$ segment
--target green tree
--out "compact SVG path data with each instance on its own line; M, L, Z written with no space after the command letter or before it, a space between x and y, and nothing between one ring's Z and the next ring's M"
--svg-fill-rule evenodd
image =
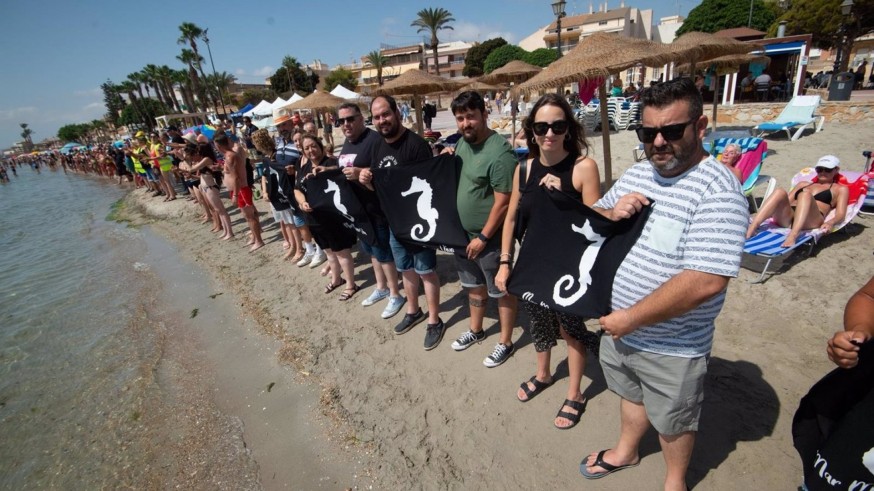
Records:
M843 47L847 52L851 52L854 39L874 30L874 0L855 0L853 5L851 18L844 18L840 9L841 0L794 0L788 10L779 17L769 30L769 35L775 35L779 21L786 21L786 35L805 34L812 34L814 45L823 48L831 48L838 45L840 26L845 23L848 46ZM844 57L845 62L849 62L849 57ZM841 68L847 68L846 64Z
M146 98L137 100L128 105L122 112L119 122L124 125L139 125L152 129L156 126L155 117L170 113L169 109L162 103L158 100Z
M285 56L282 61L282 66L269 78L271 86L277 93L282 94L286 92L292 93L298 91L312 91L320 79L317 74L313 74L310 78L301 67L300 63L293 56Z
M111 80L107 79L100 87L104 95L104 103L107 110L105 117L108 120L114 125L116 125L121 111L126 104L124 100L121 96L117 86Z
M465 56L465 65L462 71L462 75L469 77L478 77L484 73L483 65L488 55L495 49L507 44L507 41L500 37L487 40L480 44L477 44L469 49Z
M558 54L557 49L539 48L531 52L528 52L523 59L523 61L536 66L545 67L558 59Z
M219 72L213 75L207 75L207 84L210 89L212 89L214 97L219 99L230 100L229 88L231 84L235 83L237 79L235 76L227 72Z
M692 31L712 33L724 29L740 27L747 27L750 11L750 2L734 0L703 0L700 4L692 9L681 27L677 32L678 36ZM775 10L763 0L752 0L753 13L750 27L762 31L767 31L776 19Z
M325 80L324 90L331 91L338 85L342 85L348 89L353 91L357 88L358 80L351 71L343 68L338 68L329 73Z
M485 73L490 73L495 70L514 60L524 60L529 53L519 46L507 44L508 45L501 46L492 51L487 57L483 67Z
M58 129L57 135L60 140L68 143L72 142L81 143L86 140L86 137L90 129L90 125L82 123L77 124L70 124L63 126Z
M127 81L131 82L134 86L134 90L138 93L140 99L145 98L143 93L144 78L142 72L134 72L127 75ZM149 92L148 94L149 98L151 95ZM146 87L147 91L148 93L148 87Z
M377 81L380 88L383 84L383 70L388 64L388 58L382 54L381 50L373 50L366 55L365 59L377 72Z
M411 27L418 27L417 33L425 31L430 33L431 38L429 47L432 49L436 72L437 76L440 74L438 58L438 46L439 42L437 34L439 30L446 30L444 29L455 30L448 24L455 21L450 12L443 8L439 7L437 8L428 8L420 10L417 14L417 19L411 23Z
M198 54L191 50L187 49L182 49L180 55L177 55L177 59L188 66L188 75L192 92L197 98L197 100L203 108L207 108L207 103L206 92L203 86L202 80L199 75L195 67L202 59ZM196 106L189 109L193 112L197 111Z
M177 40L177 44L182 45L188 44L195 55L195 65L202 79L206 77L202 67L203 58L199 53L197 42L204 34L204 30L195 24L190 22L183 22L178 28L181 34Z
M262 89L249 89L245 90L240 94L236 96L236 102L239 107L243 107L247 104L257 105L260 101L265 100L270 101L274 100L278 96L274 90L267 88Z

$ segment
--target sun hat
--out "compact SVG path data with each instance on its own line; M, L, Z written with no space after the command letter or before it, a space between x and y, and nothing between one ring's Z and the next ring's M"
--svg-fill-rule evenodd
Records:
M182 136L182 138L188 142L193 144L197 144L197 139L195 134L193 133L188 133Z
M840 161L836 156L832 155L825 155L819 159L815 167L821 167L829 169L833 169L840 166Z
M292 113L286 109L283 108L278 110L274 119L274 125L278 125L292 119Z

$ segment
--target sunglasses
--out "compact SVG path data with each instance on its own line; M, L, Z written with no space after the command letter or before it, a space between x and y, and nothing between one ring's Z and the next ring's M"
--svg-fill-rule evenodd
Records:
M551 123L541 122L535 122L532 126L533 133L538 136L545 136L550 128L554 135L562 135L568 131L569 125L567 121L563 120L558 120Z
M686 126L695 122L699 119L696 117L687 122L669 125L659 128L645 127L641 127L636 130L638 138L642 143L653 143L659 133L664 139L670 141L675 141L681 139L684 135Z
M819 167L815 167L815 171L818 173L831 172L835 170L834 168Z
M342 117L338 117L337 120L338 121L342 124L351 124L356 120L359 115L355 114L357 115L349 116L344 118Z

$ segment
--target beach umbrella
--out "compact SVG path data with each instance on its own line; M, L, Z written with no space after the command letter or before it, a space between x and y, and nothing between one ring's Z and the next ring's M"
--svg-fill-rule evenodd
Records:
M501 67L489 73L478 78L478 82L490 84L498 83L505 84L518 84L542 72L543 68L518 60L513 60ZM512 131L511 142L515 142L517 109L516 109L518 97L514 93L510 101L510 106L512 121Z
M378 95L411 95L417 121L417 131L420 135L424 134L422 119L422 109L420 101L420 96L436 93L451 91L458 88L462 85L457 81L430 74L417 69L412 69L405 72L398 77L386 83L375 91Z
M497 91L502 89L502 87L498 85L494 85L485 83L478 80L468 80L466 84L459 89L458 88L458 92L471 90L479 92L484 92Z
M294 111L295 110L309 110L313 111L324 110L333 110L338 106L349 101L340 97L335 96L327 92L318 90L297 101L283 107L283 109Z
M540 73L518 86L515 90L521 92L528 92L563 86L584 79L602 79L637 65L650 66L659 66L671 61L677 57L662 43L615 34L597 33L586 38L564 56L551 64ZM605 185L608 189L612 184L612 161L610 148L609 123L606 108L607 93L604 84L599 83L599 98L601 102L601 119Z

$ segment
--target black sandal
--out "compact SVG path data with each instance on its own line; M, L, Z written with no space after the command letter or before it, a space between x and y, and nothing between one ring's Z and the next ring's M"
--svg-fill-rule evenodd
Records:
M351 288L346 288L337 300L341 301L346 301L353 297L361 288L357 285L355 285Z
M556 418L561 417L573 422L570 426L561 427L554 424L556 428L563 430L571 429L579 423L580 419L586 408L587 400L582 402L566 399L556 416ZM564 406L568 406L577 411L576 415L574 414L562 411Z
M552 385L554 381L546 382L539 381L536 376L532 376L528 382L523 382L520 387L526 395L526 399L522 399L516 398L521 402L527 402L546 389ZM528 385L529 383L534 386L534 390L531 390Z
M330 283L325 287L324 294L328 294L332 292L344 284L345 283L341 282L337 284L330 284Z

